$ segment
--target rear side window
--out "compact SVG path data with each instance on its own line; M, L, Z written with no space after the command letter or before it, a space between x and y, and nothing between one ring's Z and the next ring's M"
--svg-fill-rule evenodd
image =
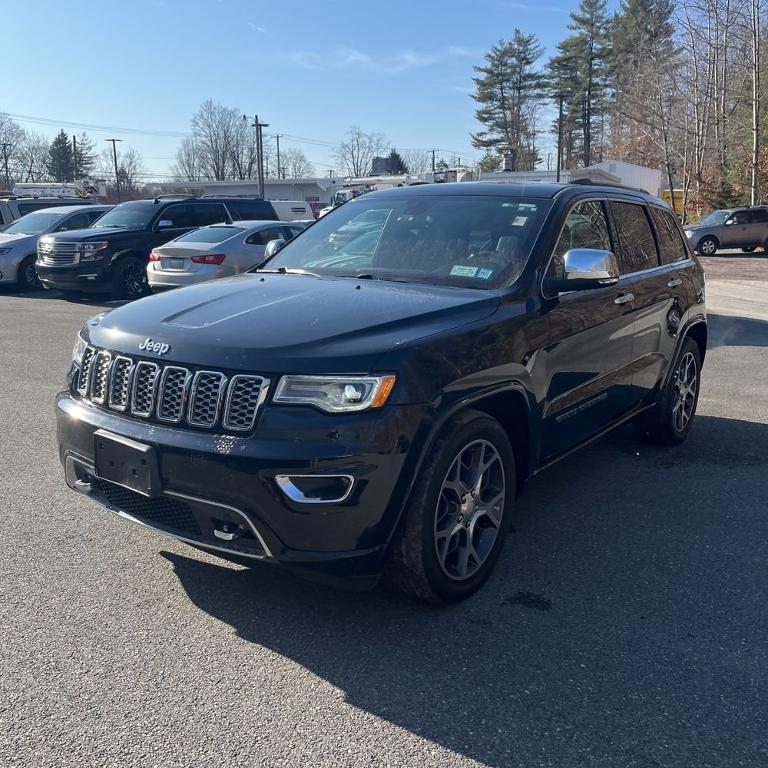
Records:
M179 228L192 227L196 226L193 219L191 211L191 206L187 205L172 205L161 212L158 220L162 222L171 222L165 225L170 228Z
M610 204L618 235L620 253L621 273L626 274L633 273L658 266L658 256L653 235L644 205L639 204L611 201Z
M192 219L193 223L190 225L197 227L226 222L229 218L226 210L221 203L197 203L190 206Z
M547 272L547 277L560 279L564 277L564 256L567 251L577 248L586 248L611 251L612 249L604 204L599 201L584 201L575 205L568 214L559 238Z
M255 232L246 239L246 244L253 245L267 245L270 241L278 239L284 239L283 228L281 227L269 227Z
M57 231L65 231L85 228L89 227L93 220L87 212L81 212L67 218L62 224L57 227Z
M662 264L670 264L688 258L688 254L683 240L673 216L670 212L651 206L650 211L656 229L661 260Z
M746 224L750 223L751 217L749 211L743 210L745 211L737 211L727 220L726 224Z
M279 219L272 205L267 201L255 199L238 199L225 202L233 220L266 220L270 221Z
M768 222L768 210L760 208L755 208L750 211L750 217L752 223L763 223Z

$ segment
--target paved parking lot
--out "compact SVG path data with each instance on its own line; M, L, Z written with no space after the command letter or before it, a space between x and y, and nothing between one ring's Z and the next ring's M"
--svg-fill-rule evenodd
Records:
M54 447L52 400L61 386L75 332L99 304L70 303L51 293L24 296L0 292L0 622L0 766L13 766L387 766L654 767L765 766L768 761L768 615L765 608L768 589L768 258L715 258L706 262L711 334L697 421L686 445L670 451L643 446L627 428L555 467L531 483L516 512L515 528L494 577L477 597L450 609L427 608L385 591L350 595L299 580L270 567L243 569L111 518L65 487Z

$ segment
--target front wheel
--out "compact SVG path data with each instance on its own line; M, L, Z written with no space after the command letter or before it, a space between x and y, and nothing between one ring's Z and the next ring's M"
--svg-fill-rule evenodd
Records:
M755 247L744 247L740 250L745 253L751 253L755 251Z
M711 236L705 236L698 244L697 249L702 256L713 256L717 252L719 245L717 239Z
M20 290L32 290L37 291L43 288L36 271L36 255L29 255L23 260L18 269L17 281Z
M441 603L453 602L466 598L478 590L489 576L497 560L509 526L515 491L515 457L509 440L500 423L482 413L468 410L453 418L444 428L431 451L413 490L391 548L384 578L403 592L428 602Z
M143 296L148 291L148 283L146 271L146 263L136 257L126 257L117 262L113 268L113 294L117 297L125 299L134 299Z
M685 440L692 426L696 410L700 389L701 355L698 345L692 338L686 338L682 346L678 360L660 399L651 411L644 413L635 424L636 430L641 438L645 441L668 446L679 444Z

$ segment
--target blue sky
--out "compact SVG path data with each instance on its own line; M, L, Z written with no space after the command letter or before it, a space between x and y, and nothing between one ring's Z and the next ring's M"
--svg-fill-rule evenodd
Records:
M473 65L482 62L483 52L501 36L509 36L515 26L538 35L550 54L566 32L568 13L577 6L576 0L472 0L389 0L382 2L335 0L284 3L255 0L103 0L97 3L80 0L37 0L6 5L3 24L3 61L24 63L17 77L8 65L0 97L0 112L49 120L55 124L41 124L16 117L24 127L50 136L63 126L69 133L76 129L63 122L102 125L112 130L87 132L103 147L106 136L118 136L143 154L148 171L167 173L179 141L198 105L208 97L251 114L258 112L274 131L314 141L284 138L281 146L301 148L323 174L333 162L331 147L351 124L382 133L398 148L442 148L469 160L480 156L471 146L468 133L477 129L470 92ZM130 134L125 128L144 129L146 134Z

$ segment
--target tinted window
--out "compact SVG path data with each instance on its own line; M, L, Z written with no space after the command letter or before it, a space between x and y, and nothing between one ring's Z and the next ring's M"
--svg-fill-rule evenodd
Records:
M664 265L688 258L688 254L674 217L670 212L651 206L650 211L656 229L661 260Z
M221 242L239 233L244 231L242 227L224 226L210 226L194 230L177 238L174 242L197 242L216 243Z
M746 224L750 222L750 211L737 211L727 220L727 224L733 225L734 224Z
M612 250L604 204L598 201L586 201L577 204L571 209L567 216L547 272L547 277L564 278L564 256L567 251L574 248L587 248L603 250Z
M26 215L19 219L3 231L8 234L40 234L46 232L56 224L62 217L61 213L46 211L38 211Z
M363 196L349 202L315 223L281 250L265 264L265 269L301 269L324 275L351 277L364 274L376 279L427 284L493 289L510 284L519 277L529 258L532 246L552 206L551 199L466 194L399 194ZM363 235L369 235L370 248L365 243L355 255L346 251L349 242ZM369 211L376 212L364 218L374 222L359 228L350 224Z
M97 228L108 227L115 227L129 229L143 229L149 224L153 217L157 213L158 207L151 202L137 202L122 203L109 210L92 225Z
M286 240L290 240L298 234L303 231L304 227L293 226L289 227L282 227L283 235Z
M158 223L163 222L163 227L174 228L191 228L197 226L190 206L185 204L183 205L172 205L163 210L158 219Z
M750 218L753 223L763 223L768 222L768 210L760 208L754 208L750 213Z
M89 220L89 226L103 215L104 215L105 211L101 210L91 210L86 213Z
M271 204L267 201L255 199L236 199L225 202L233 220L277 220L279 218Z
M280 239L284 239L283 229L279 227L267 227L269 228L259 230L248 237L245 242L250 245L267 245L271 240Z
M227 221L229 217L223 205L219 203L198 203L190 206L192 218L194 223L190 226L200 227Z
M623 274L631 273L658 266L658 257L653 235L644 206L637 204L611 201L610 204L616 226L619 241L621 270Z
M85 228L89 227L93 220L93 219L88 213L82 212L69 217L61 224L57 227L57 231L65 231Z

